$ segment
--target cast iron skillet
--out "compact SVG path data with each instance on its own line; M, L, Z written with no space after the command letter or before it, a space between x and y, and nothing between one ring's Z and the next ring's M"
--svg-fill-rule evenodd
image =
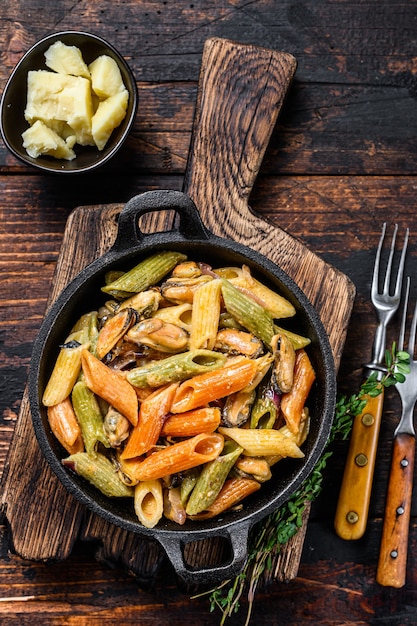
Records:
M317 313L304 294L287 274L261 254L234 241L217 237L206 229L192 200L180 191L148 191L132 198L120 213L116 241L111 249L80 272L63 291L48 312L35 342L29 376L29 393L33 424L40 447L50 466L67 490L83 504L107 521L124 529L156 540L161 544L180 578L186 583L210 584L233 576L240 572L246 560L248 534L254 523L282 505L309 475L319 458L327 441L333 418L336 388L333 358L326 333ZM48 425L46 411L40 400L61 344L75 321L85 312L95 309L105 298L99 289L104 283L104 274L111 269L128 269L150 254L163 249L184 251L190 259L210 263L215 267L248 264L256 276L277 290L294 304L297 311L295 318L285 322L287 328L309 336L312 342L308 349L317 377L308 402L312 417L310 433L303 447L305 458L282 460L273 472L273 478L256 493L246 500L242 509L208 521L194 522L187 520L183 527L164 519L153 529L144 528L135 518L132 502L110 499L65 468L61 461L67 454L53 436ZM214 538L221 537L228 539L231 550L230 560L220 566L195 569L190 568L184 560L183 549L188 542ZM168 209L175 210L178 226L171 231L146 234L139 229L139 218L146 213Z

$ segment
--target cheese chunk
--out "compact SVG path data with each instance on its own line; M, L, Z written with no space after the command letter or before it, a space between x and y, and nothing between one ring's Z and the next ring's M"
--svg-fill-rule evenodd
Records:
M128 99L128 92L125 88L125 90L107 98L100 102L97 110L92 119L92 135L95 143L99 150L103 150L113 130L120 125L126 114Z
M31 125L37 120L43 121L47 126L49 122L65 121L75 134L77 143L84 145L94 145L91 133L91 121L93 110L90 81L83 77L59 74L43 70L33 70L28 72L28 94L25 112L25 118Z
M30 127L22 134L24 145L29 155L35 158L41 154L49 154L56 157L71 160L76 156L73 150L74 145L91 146L103 150L113 130L118 126L126 115L129 93L125 87L120 69L116 61L108 55L99 56L88 66L84 61L81 51L75 46L69 46L58 40L48 48L44 55L46 65L50 70L32 70L28 72L27 85L27 100L24 116Z
M73 147L75 143L75 136L71 136L64 140L53 130L47 126L42 121L38 120L35 123L22 133L23 142L23 146L31 157L36 158L42 155L48 155L59 159L72 160L76 157Z
M46 66L58 73L63 74L68 74L76 76L82 76L89 79L90 77L90 73L87 66L82 57L81 51L75 46L69 46L60 41L57 41L51 45L45 53L45 62Z
M93 91L101 99L105 99L117 93L122 92L125 88L120 70L118 65L114 59L106 55L101 55L94 60L88 67L91 75L92 87Z

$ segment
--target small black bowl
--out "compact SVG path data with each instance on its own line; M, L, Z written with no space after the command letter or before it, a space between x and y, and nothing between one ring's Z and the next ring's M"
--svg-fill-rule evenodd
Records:
M123 57L111 44L99 37L89 33L73 31L63 31L45 37L28 50L16 66L6 84L1 101L0 129L6 146L20 160L45 172L66 174L90 171L104 164L114 156L126 139L135 120L138 101L137 87L133 73ZM100 151L92 146L75 146L76 158L71 161L55 158L45 155L34 158L30 157L23 146L22 133L29 127L24 115L27 99L27 75L30 70L47 70L44 54L49 47L58 40L69 46L75 46L79 48L87 65L99 56L105 54L113 58L119 66L125 86L129 93L129 99L126 115L122 122L112 133L104 149Z

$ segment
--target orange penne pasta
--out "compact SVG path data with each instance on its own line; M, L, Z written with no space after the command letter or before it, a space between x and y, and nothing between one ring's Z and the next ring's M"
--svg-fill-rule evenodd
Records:
M185 413L173 414L169 416L162 426L161 436L184 437L189 437L194 436L200 433L210 433L215 431L219 425L221 420L221 410L217 407L207 407L189 411Z
M175 393L179 383L173 383L157 390L146 398L140 406L138 422L132 431L127 442L126 446L121 455L121 459L128 459L137 457L146 453L156 444L161 432L165 417L169 412Z
M220 434L213 433L211 434L201 434L164 448L153 453L140 463L134 469L134 478L140 481L157 479L189 469L215 459L221 452L223 448L224 440Z
M237 358L224 366L216 370L199 375L183 382L177 390L171 409L171 413L181 413L189 411L195 408L203 407L213 401L232 394L243 389L250 383L257 372L257 363L253 360L244 357Z
M48 407L47 411L48 421L51 429L55 436L64 448L71 454L84 451L84 446L80 427L70 399L68 397L60 403L54 406Z
M83 350L81 358L82 368L87 386L96 394L105 400L130 421L135 426L138 421L138 399L135 391L128 381L115 371L110 369L87 350Z
M296 354L296 358L294 370L294 380L293 385L290 391L282 396L281 403L281 410L287 425L290 431L295 434L299 432L304 406L316 376L309 358L304 349L299 349Z
M212 518L236 505L242 500L259 489L260 489L261 485L258 481L247 478L232 478L226 480L221 490L216 499L206 510L191 517L196 520L203 520Z

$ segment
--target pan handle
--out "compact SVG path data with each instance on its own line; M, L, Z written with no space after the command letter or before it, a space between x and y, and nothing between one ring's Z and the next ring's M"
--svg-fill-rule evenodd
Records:
M195 567L190 567L185 563L183 551L186 543L178 534L159 534L157 538L165 551L180 580L187 585L196 586L210 584L215 584L236 576L241 572L247 560L248 552L248 536L251 525L250 523L244 524L240 523L232 527L220 529L216 529L216 538L222 537L228 540L230 545L232 554L230 560L223 564L212 566L207 566L199 568ZM207 533L203 531L200 538L193 533L193 540L199 540L208 539Z
M129 249L142 243L147 238L155 236L155 233L149 234L142 232L139 225L139 218L147 213L171 210L177 213L179 217L178 228L176 229L185 241L197 239L209 239L211 235L204 225L196 206L189 196L182 192L171 190L156 190L142 193L131 198L126 204L119 215L117 236L113 248L118 251Z

